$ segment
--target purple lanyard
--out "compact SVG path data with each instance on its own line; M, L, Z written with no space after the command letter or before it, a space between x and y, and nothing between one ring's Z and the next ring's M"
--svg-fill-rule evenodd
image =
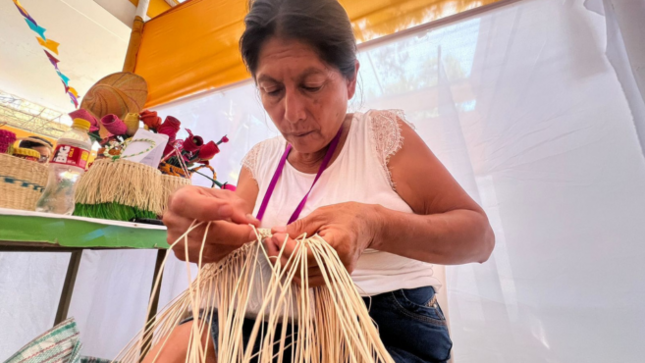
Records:
M333 140L332 140L315 178L310 188L289 219L288 224L290 224L299 218L299 216L303 209L308 197L316 183L328 165L340 140L342 132L342 126ZM292 148L291 144L288 144L275 172L265 195L257 215L257 220L262 220L266 208L284 168L288 156Z

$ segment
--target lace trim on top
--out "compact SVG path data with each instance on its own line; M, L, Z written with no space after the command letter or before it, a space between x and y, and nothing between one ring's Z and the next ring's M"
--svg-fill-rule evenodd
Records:
M401 134L401 127L398 122L399 119L405 122L405 116L403 110L384 110L380 111L369 111L369 121L373 137L373 141L375 148L377 157L381 166L386 174L393 189L395 188L388 165L390 158L398 152L403 147L403 138Z
M248 168L251 173L254 180L257 180L256 170L257 164L259 161L260 153L263 142L260 142L253 147L246 155L242 161L242 166Z

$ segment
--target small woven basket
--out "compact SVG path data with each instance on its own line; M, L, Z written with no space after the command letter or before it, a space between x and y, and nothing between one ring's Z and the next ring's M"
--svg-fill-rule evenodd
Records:
M162 213L164 189L162 185L160 171L149 166L123 159L114 160L106 158L95 161L79 182L76 192L76 207L73 215L97 218L128 221L134 218L155 218Z
M27 160L6 154L0 154L0 208L6 208L32 211L36 209L36 204L40 197L47 182L48 172L47 166L34 161Z
M180 188L187 185L192 185L191 180L186 178L169 175L160 175L161 180L163 193L162 194L162 212L167 208L170 195Z

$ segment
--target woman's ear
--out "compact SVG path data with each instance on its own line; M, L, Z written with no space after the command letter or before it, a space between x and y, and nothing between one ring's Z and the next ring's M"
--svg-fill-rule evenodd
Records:
M358 72L360 67L361 66L357 58L355 61L355 71L352 79L348 81L348 100L353 98L353 97L355 93L357 80L358 76Z

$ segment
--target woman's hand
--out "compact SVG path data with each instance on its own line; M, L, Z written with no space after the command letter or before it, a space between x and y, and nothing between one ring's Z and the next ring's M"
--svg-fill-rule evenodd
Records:
M258 221L250 215L251 208L245 200L228 190L218 190L192 186L186 186L176 191L170 198L169 205L163 216L163 221L168 230L168 243L172 244L188 230L194 220L202 222L211 222L204 248L202 259L203 263L216 262L244 244L257 238L250 224L259 225ZM207 223L203 224L188 234L188 257L185 252L185 243L183 238L173 249L178 259L198 262L203 239Z
M306 233L308 237L317 233L335 249L341 261L349 273L353 271L360 256L364 250L370 246L378 229L378 221L374 206L355 202L349 202L319 208L306 217L298 220L287 226L279 226L272 229L273 236L264 242L269 256L278 256L283 243L287 243L281 258L281 265L285 265L297 246L295 239ZM324 279L313 255L308 250L308 273L310 286L319 286L324 284ZM293 281L300 284L300 276L297 272Z

